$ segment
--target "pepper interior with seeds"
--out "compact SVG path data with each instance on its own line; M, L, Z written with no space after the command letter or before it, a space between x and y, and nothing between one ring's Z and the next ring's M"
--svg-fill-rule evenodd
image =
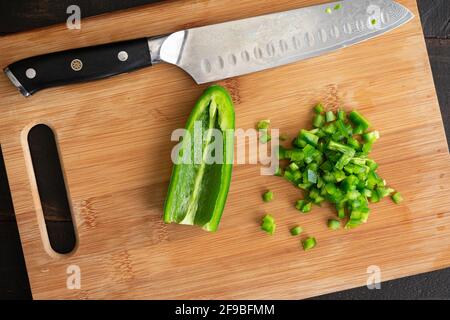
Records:
M164 209L164 222L169 223L175 223L200 226L207 231L216 231L218 227L225 204L230 184L233 161L235 115L231 97L225 89L219 86L211 86L201 96L191 113L186 125L187 133L180 144L177 160L174 166ZM218 143L218 139L214 132L220 132L222 137L222 144ZM194 130L194 126L201 127L201 134ZM201 145L201 153L194 149L196 145Z

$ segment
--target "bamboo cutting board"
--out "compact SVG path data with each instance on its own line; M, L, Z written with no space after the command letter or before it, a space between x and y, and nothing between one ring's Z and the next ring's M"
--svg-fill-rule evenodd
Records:
M368 224L351 231L328 231L325 222L335 214L329 207L317 208L310 215L300 216L293 206L301 193L282 178L259 176L260 165L235 165L229 197L219 232L211 234L194 227L163 224L160 217L171 171L170 152L175 143L170 141L171 131L183 127L192 107L205 87L196 85L181 69L165 64L104 80L42 91L29 98L22 97L4 76L0 76L0 136L33 295L36 299L155 298L255 298L303 298L367 284L369 266L380 267L382 281L450 266L450 160L415 0L401 0L417 16L413 21L386 35L350 48L306 61L221 82L231 91L235 103L237 128L251 129L259 119L270 118L273 126L293 137L301 127L310 126L312 105L321 99L331 107L343 105L348 109L359 108L383 135L371 154L380 165L379 173L404 195L405 202L398 207L388 200L375 204ZM255 1L251 0L171 1L82 20L82 30L76 31L57 26L0 38L0 67L29 56L70 48L167 33L181 29L316 4L325 1L302 0ZM78 246L70 255L57 255L49 246L26 142L27 130L37 123L48 123L55 131L77 232ZM302 225L306 234L317 237L318 247L306 253L300 248L300 238L290 237L288 229L296 224ZM277 219L278 232L272 238L259 230L259 221L267 211ZM80 267L82 288L70 290L66 286L68 266ZM267 189L274 190L276 201L264 205L260 194Z

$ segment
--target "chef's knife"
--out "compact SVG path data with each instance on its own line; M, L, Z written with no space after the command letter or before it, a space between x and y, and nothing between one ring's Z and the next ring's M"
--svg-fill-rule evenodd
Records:
M84 81L100 79L153 65L162 61L177 65L191 75L196 82L200 84L246 74L286 64L320 55L370 39L398 27L412 19L414 15L405 7L391 0L345 0L325 4L212 25L184 30L169 35L131 40L76 49L37 56L18 61L10 65L4 70L7 76L23 95L28 96L41 89Z

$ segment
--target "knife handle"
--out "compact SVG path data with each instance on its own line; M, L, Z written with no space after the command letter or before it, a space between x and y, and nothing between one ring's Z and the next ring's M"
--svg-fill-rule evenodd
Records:
M100 79L127 72L152 65L152 61L147 38L138 39L81 48L41 55L24 59L16 62L8 66L4 71L13 83L24 96L28 96L42 89L75 83Z

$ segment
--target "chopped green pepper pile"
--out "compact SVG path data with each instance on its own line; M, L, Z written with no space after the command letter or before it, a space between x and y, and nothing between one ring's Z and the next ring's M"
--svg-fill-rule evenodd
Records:
M280 146L278 155L280 160L289 160L289 164L283 169L277 170L277 175L282 176L300 189L305 190L305 198L297 201L295 207L304 214L311 211L313 205L321 205L325 200L332 203L336 206L337 216L341 219L348 218L345 228L354 228L368 221L369 213L369 202L378 202L383 198L391 195L394 202L399 204L402 200L401 194L386 186L386 182L377 173L378 164L368 156L373 144L380 138L379 131L369 131L370 123L357 111L353 111L348 114L344 110L332 111L325 111L322 103L314 107L313 129L309 130L302 129L292 143L293 148L287 149ZM339 226L333 221L330 228L335 229Z
M377 172L378 164L368 156L374 144L380 137L379 131L369 131L370 125L369 121L357 111L353 111L347 114L344 110L326 111L323 105L319 103L314 108L313 129L309 130L302 129L292 143L292 148L279 147L278 156L279 160L289 160L285 168L277 168L274 175L283 177L304 191L304 198L297 201L294 207L304 214L309 213L314 205L320 206L325 201L334 204L338 219L329 219L327 223L328 229L337 230L341 228L341 220L346 219L345 229L355 228L367 222L370 212L369 203L379 202L383 198L390 196L397 205L404 200L401 194L386 185L386 181L379 176ZM262 220L262 229L271 234L275 231L274 217L267 215ZM313 236L302 240L302 246L305 251L314 248L318 242ZM263 120L256 126L267 135L270 125L270 120ZM291 235L296 236L303 232L303 228L298 225L290 229ZM263 194L263 200L267 202L273 200L273 192L269 191Z

